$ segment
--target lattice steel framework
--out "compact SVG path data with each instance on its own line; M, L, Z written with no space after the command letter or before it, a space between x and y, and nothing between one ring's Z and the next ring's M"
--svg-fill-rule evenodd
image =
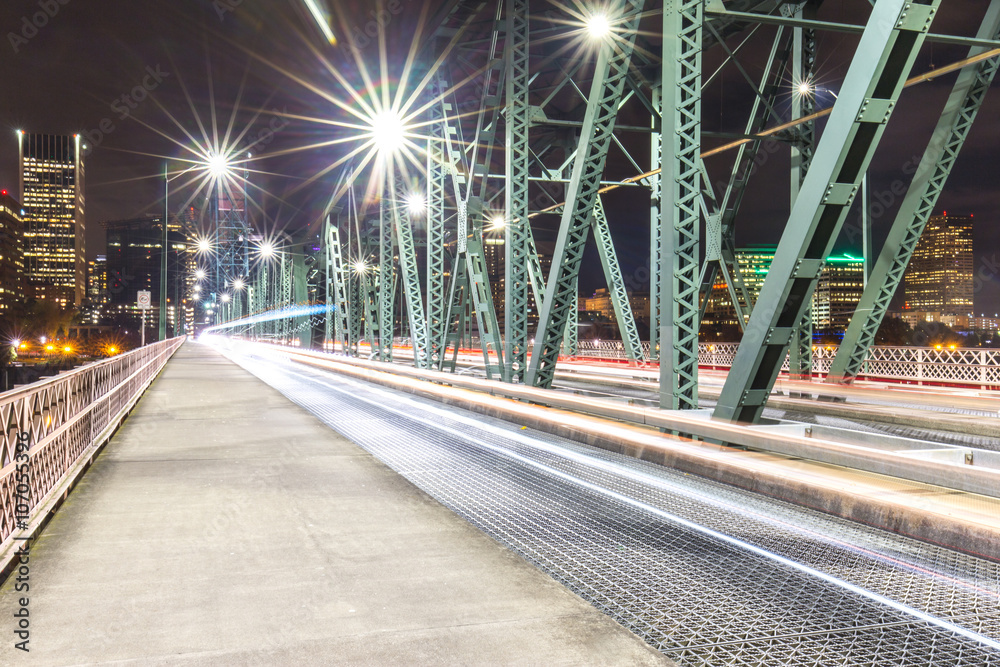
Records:
M909 73L938 6L939 0L918 3L905 0L877 0L810 170L797 199L751 317L733 367L728 376L713 416L717 418L743 422L757 422L783 361L795 326L800 322L812 296L823 263L832 248Z
M447 176L445 146L446 127L443 103L433 105L429 110L431 117L428 134L426 162L427 247L426 251L427 273L427 300L428 356L432 365L438 368L442 360L446 321L445 248L445 193ZM441 75L435 77L430 93L435 97L442 96L447 88ZM390 351L392 335L388 338Z
M611 3L609 13L621 27L621 32L614 41L607 37L598 55L586 113L580 132L579 143L553 256L552 268L540 314L538 332L527 376L528 382L534 386L550 387L554 376L556 363L568 321L575 316L578 298L577 281L593 212L631 56L642 7L642 0Z
M334 351L338 342L341 346L341 351L346 354L349 348L347 337L349 332L348 315L349 306L348 299L349 288L347 275L343 259L339 226L328 217L327 222L326 242L327 288L327 333L326 340L331 342ZM261 269L266 271L266 266Z
M660 239L662 246L660 261L660 407L670 409L698 409L698 359L700 264L700 223L702 184L701 157L701 115L703 2L699 0L680 0L665 4L663 14L663 84L661 104L662 131L661 162L663 183Z
M529 0L505 0L506 12L506 91L505 124L506 177L505 200L506 222L505 231L505 306L504 315L505 347L504 358L506 379L517 381L523 378L527 363L528 329L529 253L530 222L529 215L529 123L531 112L529 97Z
M408 212L401 211L399 206L390 202L389 207L395 233L399 246L400 266L405 298L413 345L414 363L419 368L429 368L427 326L421 292L415 245L412 228ZM387 192L395 194L396 190L394 180L391 176Z
M236 279L247 279L249 275L249 241L252 230L248 217L248 200L247 191L249 172L245 170L241 175L221 177L215 181L212 202L215 210L214 251L216 256L215 291L219 294L226 292Z
M650 260L649 264L650 310L649 336L650 341L648 357L652 361L659 360L660 293L661 239L662 178L660 173L662 150L662 136L657 126L659 122L658 114L654 113L651 118L653 129L650 138L650 152L651 158L650 171L653 172L649 180L650 190ZM660 109L661 85L653 85L649 99L655 112Z
M611 297L612 304L625 348L628 360L634 362L643 361L645 357L630 301L625 285L617 255L611 236L610 229L602 201L599 195L595 200L592 225L600 259Z
M384 200L380 205L380 211L378 231L379 235L379 264L376 270L376 289L377 313L373 317L378 323L378 339L377 348L373 350L381 361L392 361L392 346L395 323L394 315L395 285L395 240L391 215Z
M926 224L935 207L1000 65L999 57L986 60L960 73L911 184L904 198L859 304L846 332L827 379L831 382L851 382L857 377ZM978 35L980 39L1000 39L1000 1L992 0ZM982 53L985 48L975 47L970 51L970 57Z
M791 203L793 207L810 168L815 151L815 121L807 121L798 126L798 141L791 145ZM812 377L813 325L811 304L794 330L789 352L790 373L793 378L808 379ZM794 31L793 61L792 76L793 84L806 84L811 89L815 86L816 44L816 30L796 27ZM792 120L810 116L815 112L815 96L811 90L806 94L793 94L792 107ZM806 2L794 13L797 18L815 19L815 14Z

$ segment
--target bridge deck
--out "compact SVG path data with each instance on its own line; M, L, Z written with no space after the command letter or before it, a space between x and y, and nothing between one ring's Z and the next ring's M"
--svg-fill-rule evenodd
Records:
M30 557L31 664L123 663L182 664L666 664L666 660L636 637L560 585L496 543L271 388L205 346L187 344L181 348L35 544ZM11 576L0 591L0 608L8 618L18 596ZM25 664L9 635L0 647L0 664Z

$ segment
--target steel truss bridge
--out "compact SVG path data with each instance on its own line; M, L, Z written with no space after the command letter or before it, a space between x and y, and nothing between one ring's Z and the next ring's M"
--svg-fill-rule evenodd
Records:
M391 173L378 209L364 213L350 199L329 211L320 236L286 248L251 272L248 291L223 307L213 330L392 361L394 336L408 337L418 369L454 371L459 348L478 345L489 379L551 388L560 355L576 353L578 285L586 246L593 238L622 336L621 354L629 363L659 362L659 407L670 410L698 409L699 327L713 285L723 280L744 329L742 342L724 365L731 366L712 416L730 422L756 422L784 364L793 377L812 377L814 366L810 305L817 281L855 202L864 193L866 174L905 88L956 71L957 76L881 251L871 263L869 279L842 343L820 369L830 383L850 383L873 362L872 343L928 220L942 192L997 72L1000 55L1000 0L985 2L975 38L936 34L933 27L941 0L875 0L863 25L820 20L821 0L678 0L657 5L639 0L614 0L605 6L611 31L593 38L573 58L550 57L562 41L580 37L581 20L530 0L455 0L443 3L418 54L426 69L426 170L421 183L403 182ZM742 205L765 143L791 152L790 209L770 270L756 299L747 288L735 256L735 229L746 216ZM641 341L603 199L605 193L625 187L649 199L650 340ZM820 111L808 89L817 75L817 34L822 31L857 33L860 37L834 106ZM730 132L704 132L702 102L723 71L733 72L753 99L745 122ZM967 47L965 58L925 74L913 65L925 42ZM502 233L502 284L491 284L488 263ZM548 219L556 229L548 248L535 238ZM418 211L406 201L415 186L426 204ZM789 107L779 104L791 85L802 88ZM344 172L337 190L347 189L354 174Z

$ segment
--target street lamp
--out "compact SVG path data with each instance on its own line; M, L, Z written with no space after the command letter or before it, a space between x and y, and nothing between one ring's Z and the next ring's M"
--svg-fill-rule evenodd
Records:
M408 212L413 216L418 216L424 214L427 209L427 203L425 197L419 192L410 193L406 198L406 204Z
M220 153L213 153L207 158L206 165L209 173L213 178L218 179L222 178L229 174L232 166L229 157Z
M375 115L371 120L371 137L378 152L383 155L391 154L401 150L405 143L405 125L403 119L399 113L393 110L384 110Z
M612 29L611 24L606 14L602 12L591 14L586 20L585 25L586 31L590 38L595 41L599 41L604 39L611 33Z

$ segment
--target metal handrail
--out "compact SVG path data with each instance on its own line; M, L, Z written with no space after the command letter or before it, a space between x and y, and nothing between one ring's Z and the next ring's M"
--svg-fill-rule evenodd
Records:
M178 337L149 345L109 359L89 364L0 394L0 553L6 552L18 531L33 531L38 519L36 510L49 501L79 460L107 439L186 337Z

